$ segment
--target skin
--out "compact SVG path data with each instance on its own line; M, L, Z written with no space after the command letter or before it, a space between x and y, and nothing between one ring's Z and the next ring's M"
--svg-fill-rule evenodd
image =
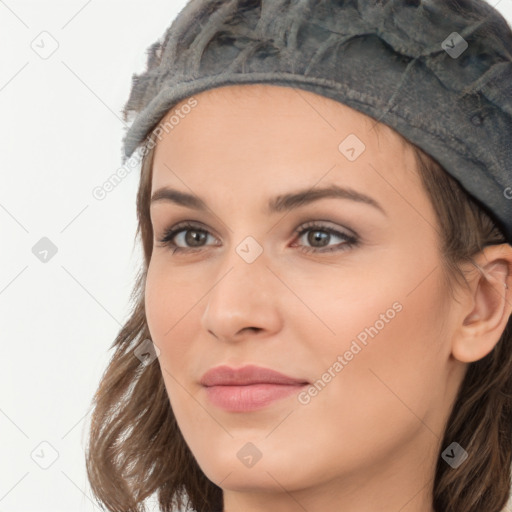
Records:
M433 512L432 493L434 472L440 452L444 426L469 362L485 357L499 340L512 309L510 293L512 258L510 245L488 248L475 259L485 269L486 279L473 266L467 267L469 288L460 288L453 298L443 281L435 213L418 175L411 148L402 143L395 132L383 124L378 131L372 130L374 120L343 104L302 90L266 85L244 85L211 90L195 96L199 104L157 143L153 172L152 193L165 186L202 197L210 209L206 213L161 200L151 204L151 216L155 240L146 283L146 311L151 337L160 350L159 362L171 405L185 439L205 475L224 490L225 512L256 511ZM228 412L211 404L198 380L209 368L222 364L238 367L252 362L315 383L351 345L352 341L397 303L403 308L363 347L309 403L303 405L294 394L255 412ZM266 213L268 198L306 188L318 188L332 184L348 187L375 198L386 213L367 204L336 198L322 199L287 212ZM174 253L161 243L165 230L187 219L209 233L194 253L193 229L174 236L174 243L192 252ZM344 233L356 232L359 243L347 249L344 239L315 228L299 236L294 231L311 220ZM348 134L355 134L367 147L355 161L349 161L337 148ZM255 239L264 251L249 265L235 250L249 235ZM249 441L263 454L253 468L243 465L236 453ZM346 249L321 253L324 245ZM317 248L317 253L302 253L300 247ZM315 243L315 233L328 240Z

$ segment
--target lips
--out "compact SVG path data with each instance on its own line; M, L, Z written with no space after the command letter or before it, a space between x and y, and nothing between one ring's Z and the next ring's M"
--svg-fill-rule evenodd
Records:
M291 377L270 369L252 365L248 365L241 368L237 369L226 366L219 366L211 369L205 373L201 379L200 383L204 386L208 387L213 386L234 386L258 384L295 385L309 384L305 379L295 378Z
M273 370L252 365L250 365L237 369L226 366L219 366L211 369L204 374L200 381L210 403L229 412L245 413L267 407L272 403L298 393L309 384L306 380L288 376Z

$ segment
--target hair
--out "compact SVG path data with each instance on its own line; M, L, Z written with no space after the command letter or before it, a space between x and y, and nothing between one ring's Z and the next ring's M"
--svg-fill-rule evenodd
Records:
M203 473L180 432L165 388L159 364L142 365L133 350L144 340L150 338L145 312L144 298L146 274L152 253L153 234L149 211L154 150L153 146L143 155L137 201L138 226L135 237L142 242L144 259L130 297L132 312L111 346L114 352L95 393L86 456L87 475L97 501L113 512L145 511L145 499L156 494L162 512L182 510L186 506L197 512L221 512L223 505L222 489L210 481ZM446 425L442 446L446 447L455 440L471 455L456 471L439 458L435 473L433 501L436 512L500 512L507 503L510 490L512 452L512 315L498 343L486 357L469 365ZM473 261L473 256L489 245L507 243L503 234L485 210L430 156L398 134L414 151L421 180L435 208L441 242L440 253L447 282L467 281L459 263Z

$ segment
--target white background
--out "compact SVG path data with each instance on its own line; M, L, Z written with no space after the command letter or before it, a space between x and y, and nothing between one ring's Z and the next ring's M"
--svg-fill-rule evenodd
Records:
M0 137L2 153L0 199L0 312L1 349L0 396L0 512L29 511L84 511L101 510L92 501L85 473L84 452L91 400L110 356L109 348L129 312L129 297L142 253L133 243L136 227L135 201L139 169L135 170L101 201L93 197L92 190L101 185L121 166L121 141L126 129L120 113L131 89L131 75L145 70L147 48L161 37L186 0L84 0L48 1L0 0ZM57 247L57 253L44 264L33 254L32 248L45 236ZM512 22L512 0L491 0L493 4ZM41 58L40 53L52 49L52 44L59 47L49 58ZM39 467L52 461L53 449L59 456L47 470Z

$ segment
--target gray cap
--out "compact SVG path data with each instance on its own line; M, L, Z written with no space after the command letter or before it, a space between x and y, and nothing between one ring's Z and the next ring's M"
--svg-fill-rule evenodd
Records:
M136 114L123 140L124 162L150 134L169 110L179 102L204 90L232 84L266 83L303 89L337 100L391 127L437 160L494 219L512 244L512 31L502 15L483 0L190 0L161 38L149 48L146 72L132 77L132 91L124 109L125 120Z

